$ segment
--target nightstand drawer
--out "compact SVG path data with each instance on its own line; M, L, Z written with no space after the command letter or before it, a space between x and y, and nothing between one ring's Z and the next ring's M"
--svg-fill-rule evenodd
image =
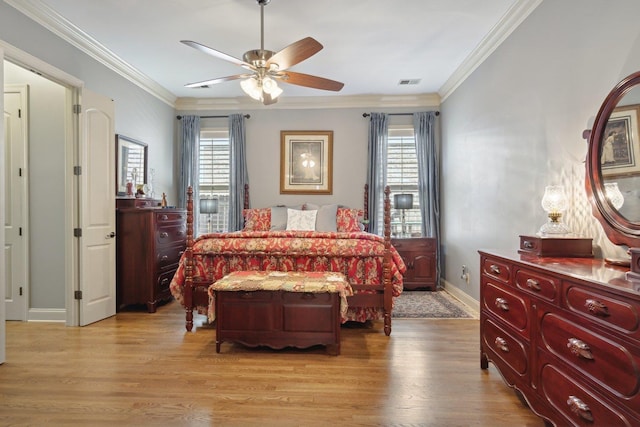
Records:
M391 244L395 247L397 251L436 251L436 244L435 239L431 238L417 238L397 239L391 238Z

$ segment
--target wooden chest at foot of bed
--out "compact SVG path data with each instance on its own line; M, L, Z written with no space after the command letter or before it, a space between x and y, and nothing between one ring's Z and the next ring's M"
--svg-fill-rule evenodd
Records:
M249 346L266 346L276 349L288 347L306 348L316 345L326 345L329 353L335 355L340 354L340 298L338 293L322 293L275 291L259 291L215 291L216 299L216 350L219 354L221 343L226 341L239 343Z

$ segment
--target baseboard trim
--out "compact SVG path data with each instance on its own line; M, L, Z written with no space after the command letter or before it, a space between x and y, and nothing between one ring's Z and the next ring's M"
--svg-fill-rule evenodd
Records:
M474 317L479 319L479 310L480 312L479 302L455 286L445 280L441 280L444 284L444 290L450 294L468 307L474 316Z
M66 323L66 309L48 309L30 308L28 314L28 322L57 322Z

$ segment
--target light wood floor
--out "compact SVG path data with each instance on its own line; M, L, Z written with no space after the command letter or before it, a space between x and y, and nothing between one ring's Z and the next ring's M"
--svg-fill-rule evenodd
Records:
M530 411L505 384L493 365L486 372L479 368L479 321L474 319L433 320L415 319L394 319L392 335L386 338L378 321L370 328L342 328L341 356L325 355L324 348L272 350L263 348L255 349L224 343L220 354L215 354L215 329L202 324L202 316L194 333L185 332L183 310L173 302L159 308L157 313L123 312L114 317L83 328L70 328L59 324L7 322L7 362L0 366L0 425L47 425L116 426L139 425L186 426L228 425L287 425L482 426L544 426L543 422Z

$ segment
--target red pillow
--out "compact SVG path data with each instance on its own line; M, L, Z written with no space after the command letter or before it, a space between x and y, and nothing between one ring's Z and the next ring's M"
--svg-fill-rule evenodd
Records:
M359 218L364 216L363 210L359 209L354 209L338 207L336 215L336 224L337 232L356 232L361 231L359 224Z
M243 231L266 231L270 230L271 224L271 208L261 208L257 209L244 209L243 212L244 220L245 222Z

